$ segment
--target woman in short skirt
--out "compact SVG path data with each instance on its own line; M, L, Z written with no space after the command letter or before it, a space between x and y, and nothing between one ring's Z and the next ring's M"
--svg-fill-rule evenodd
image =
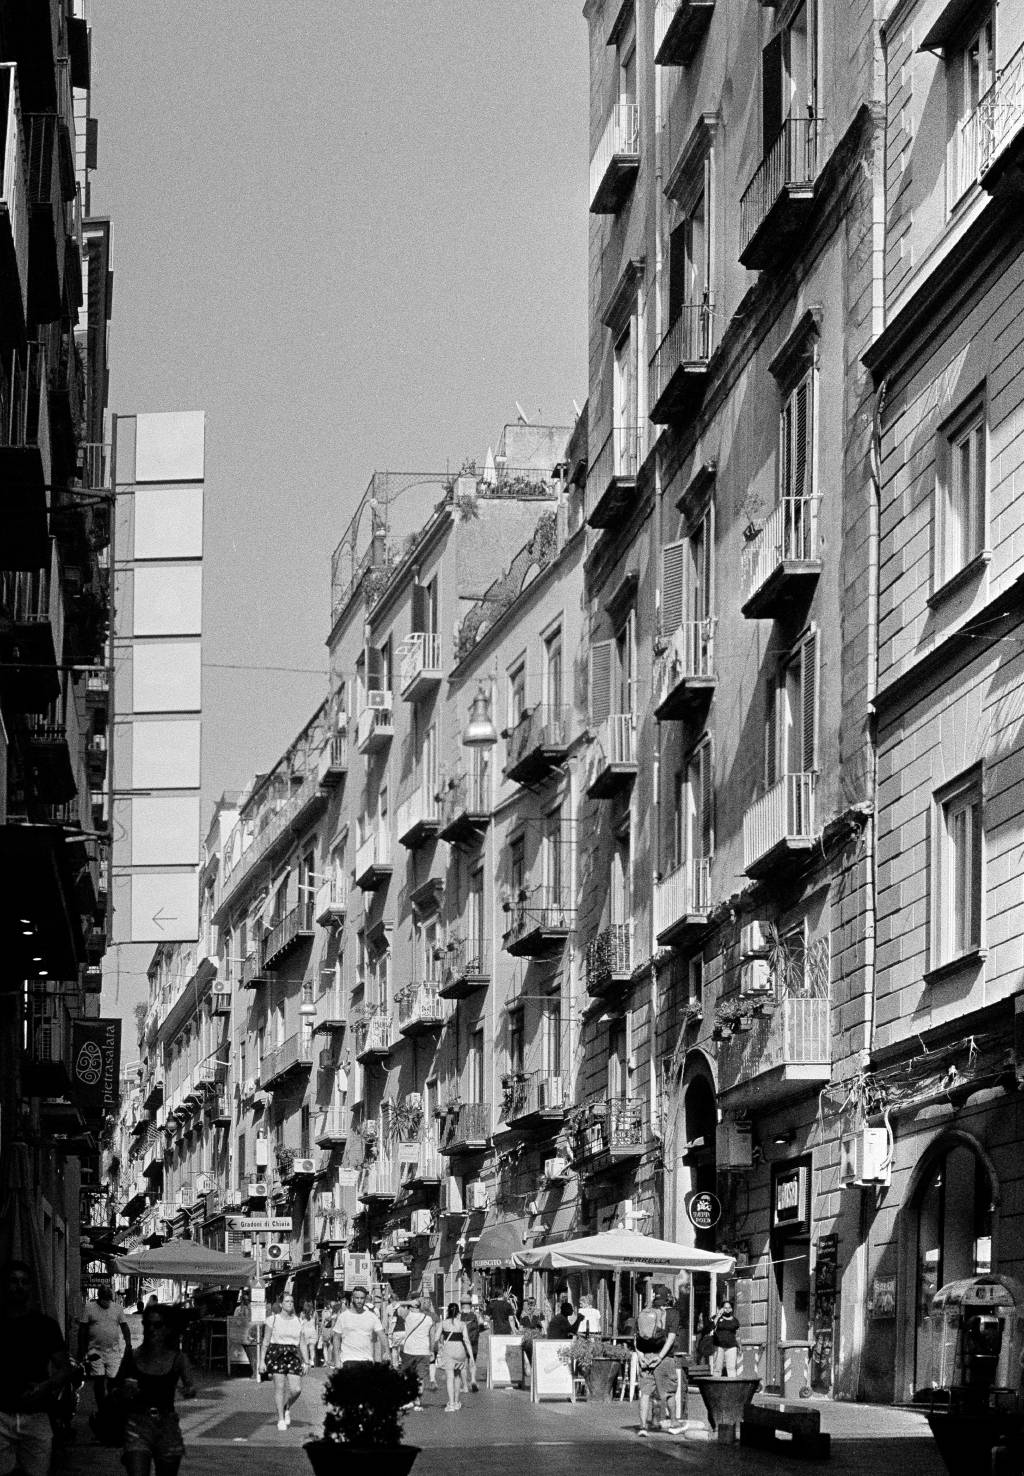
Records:
M116 1382L125 1400L126 1416L122 1462L129 1476L176 1476L184 1453L184 1444L174 1404L175 1391L179 1383L185 1398L196 1395L187 1358L177 1347L177 1333L171 1308L152 1303L144 1309L142 1342L137 1350L128 1349L121 1363Z
M307 1364L304 1325L295 1310L294 1297L287 1293L282 1299L281 1310L272 1317L266 1331L260 1368L273 1375L276 1408L278 1416L277 1429L284 1431L291 1423L290 1408L299 1398L301 1391L301 1376Z

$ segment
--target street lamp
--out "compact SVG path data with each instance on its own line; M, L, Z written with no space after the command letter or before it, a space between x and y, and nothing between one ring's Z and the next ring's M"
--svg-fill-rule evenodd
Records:
M482 684L481 684L471 706L468 722L461 739L462 745L471 748L485 748L497 744L498 735L492 718L490 697Z

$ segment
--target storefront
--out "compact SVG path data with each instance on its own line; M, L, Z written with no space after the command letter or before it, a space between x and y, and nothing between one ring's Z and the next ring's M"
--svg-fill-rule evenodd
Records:
M770 1258L771 1270L768 1281L768 1314L765 1356L766 1384L781 1389L788 1368L795 1365L802 1376L811 1330L811 1209L812 1163L810 1155L772 1165Z

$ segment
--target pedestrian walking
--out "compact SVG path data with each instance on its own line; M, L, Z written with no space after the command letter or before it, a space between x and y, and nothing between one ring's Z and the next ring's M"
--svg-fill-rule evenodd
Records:
M337 1366L348 1362L367 1361L386 1361L389 1351L383 1325L379 1317L367 1305L367 1289L363 1286L355 1286L351 1294L351 1305L342 1311L336 1319L334 1327L334 1342L335 1362Z
M184 1443L175 1407L175 1391L179 1384L184 1398L193 1398L196 1392L187 1355L179 1349L176 1322L172 1308L156 1303L144 1308L142 1338L139 1349L127 1348L114 1383L123 1398L125 1410L122 1462L129 1476L149 1476L152 1468L157 1476L176 1476L184 1453Z
M78 1345L78 1359L84 1363L93 1390L95 1409L94 1420L102 1420L104 1406L111 1380L117 1375L125 1350L131 1348L130 1327L123 1307L113 1299L111 1287L105 1284L98 1287L95 1300L87 1301L79 1326Z
M731 1301L727 1298L721 1305L712 1325L711 1333L714 1346L712 1366L712 1372L714 1376L735 1377L737 1373L739 1342L738 1336L740 1324L734 1313Z
M397 1344L400 1371L412 1370L417 1380L417 1391L412 1406L415 1411L423 1410L422 1398L429 1371L434 1325L429 1296L421 1296L418 1306L410 1307L404 1317L404 1327Z
M322 1314L320 1332L320 1345L323 1351L324 1363L327 1368L333 1370L334 1366L334 1340L333 1335L335 1322L340 1311L338 1299L333 1297L328 1300Z
M652 1429L678 1434L686 1426L674 1423L670 1413L676 1392L678 1379L674 1351L679 1331L679 1315L672 1301L669 1289L664 1283L656 1283L652 1288L652 1303L638 1314L636 1321L635 1347L638 1357L638 1382L640 1394L640 1436L647 1436ZM654 1423L654 1406L656 1401L661 1403L658 1421Z
M25 1476L49 1476L53 1434L49 1410L71 1382L71 1368L58 1322L32 1307L33 1272L27 1263L14 1259L4 1268L0 1284L0 1470L10 1472L16 1469Z
M259 1382L259 1339L260 1325L252 1320L249 1293L244 1291L240 1295L234 1312L228 1323L229 1365L244 1358L249 1367L251 1380Z
M458 1396L458 1382L472 1360L472 1351L466 1326L459 1316L459 1303L452 1302L447 1305L446 1315L435 1330L435 1345L438 1353L437 1362L445 1373L448 1397L444 1412L455 1412L462 1408Z
M316 1350L319 1337L319 1318L315 1303L310 1299L306 1299L303 1304L302 1311L300 1315L303 1326L303 1342L304 1358L308 1368L316 1367Z
M286 1292L281 1299L281 1310L273 1315L267 1327L260 1368L273 1376L275 1404L278 1430L286 1430L291 1422L290 1407L296 1403L301 1393L301 1378L306 1362L303 1350L305 1339L302 1320L295 1311L294 1297Z
M469 1387L472 1392L479 1392L477 1377L478 1351L482 1325L470 1297L466 1296L462 1300L460 1310L460 1317L466 1327L471 1349L471 1362L468 1370L470 1381Z

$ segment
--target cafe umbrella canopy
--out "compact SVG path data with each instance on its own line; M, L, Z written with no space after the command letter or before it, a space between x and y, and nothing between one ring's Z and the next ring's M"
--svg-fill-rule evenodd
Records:
M520 1251L513 1256L513 1263L525 1269L546 1270L608 1270L614 1272L655 1273L660 1272L701 1271L729 1274L735 1267L735 1257L726 1254L673 1243L623 1228L616 1228L593 1235L554 1243L533 1249ZM614 1324L619 1327L619 1282L616 1276Z
M142 1248L114 1259L113 1268L120 1274L173 1280L196 1284L212 1284L231 1287L249 1285L255 1274L255 1261L249 1258L226 1254L192 1241L174 1240L153 1248Z

